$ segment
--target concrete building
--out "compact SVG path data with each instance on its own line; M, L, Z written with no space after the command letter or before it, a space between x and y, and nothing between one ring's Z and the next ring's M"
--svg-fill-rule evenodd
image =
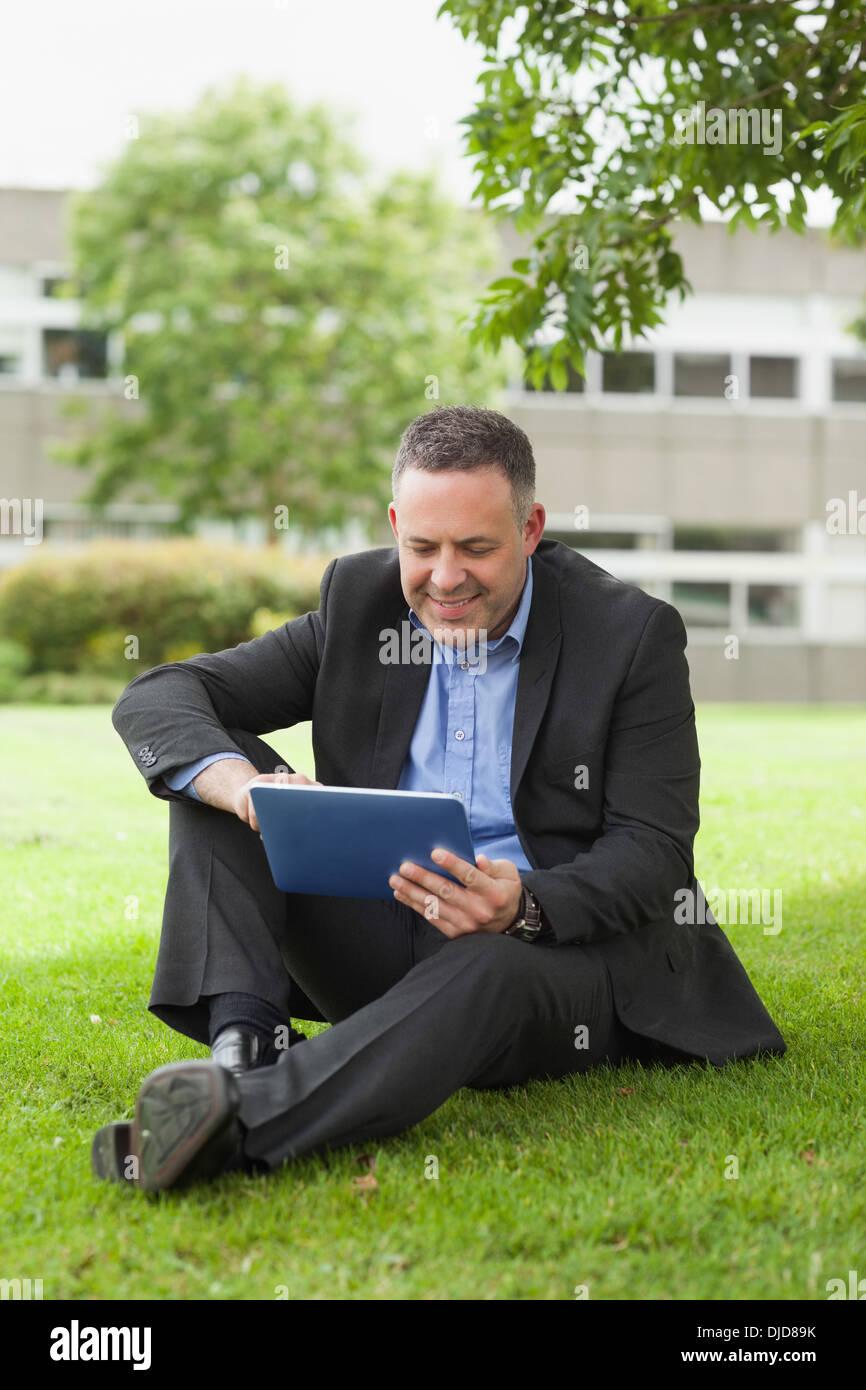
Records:
M673 601L687 622L693 688L697 699L862 700L866 694L866 352L846 327L865 310L866 252L832 247L823 232L766 234L685 223L676 240L695 294L669 306L665 325L619 355L589 354L585 381L574 377L568 392L533 391L514 381L505 408L533 440L538 466L538 495L548 510L548 532L583 551L617 576ZM55 544L74 544L96 534L160 535L173 518L173 508L117 505L97 524L78 503L84 482L77 472L49 461L44 442L66 433L59 403L70 392L87 399L91 410L128 408L121 391L122 366L115 346L80 329L78 304L55 296L64 272L63 191L0 189L0 565L33 553L25 503L41 499L45 535ZM506 261L521 252L510 232L503 247Z
M669 305L665 324L620 356L589 354L585 380L566 393L513 391L508 410L532 438L538 458L538 495L549 504L548 532L569 540L608 570L676 604L689 631L689 659L696 696L721 699L862 700L866 697L866 352L846 327L865 311L866 253L830 247L825 233L728 232L724 226L686 223L675 238L695 295Z

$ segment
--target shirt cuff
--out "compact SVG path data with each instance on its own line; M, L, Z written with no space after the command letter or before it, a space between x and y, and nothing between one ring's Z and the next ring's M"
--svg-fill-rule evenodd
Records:
M238 758L238 753L226 751L214 754L176 768L172 773L163 776L163 780L170 790L182 792L191 799L201 802L202 798L198 794L192 784L195 777L208 766L220 760Z

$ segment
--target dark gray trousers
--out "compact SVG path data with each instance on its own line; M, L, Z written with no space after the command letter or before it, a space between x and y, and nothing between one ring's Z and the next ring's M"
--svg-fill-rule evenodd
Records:
M477 933L451 940L413 910L397 902L286 894L275 888L259 836L233 815L192 801L170 803L170 866L161 943L150 1009L170 1026L200 1041L207 1041L207 996L232 991L264 998L288 1017L326 1021L333 1027L285 1051L276 1064L242 1075L240 1082L247 1154L274 1168L288 1158L402 1132L431 1113L460 1087L499 1088L565 1075L631 1057L652 1058L654 1046L625 1029L615 1014L607 966L594 948L524 943L500 934ZM230 731L261 773L285 765L274 749L243 730Z

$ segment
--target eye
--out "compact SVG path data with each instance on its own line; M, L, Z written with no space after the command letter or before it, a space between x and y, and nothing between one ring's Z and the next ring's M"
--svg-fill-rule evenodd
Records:
M492 552L492 547L477 549L467 549L465 553L475 558L487 555ZM410 551L418 556L429 554L435 548L428 546L409 546Z

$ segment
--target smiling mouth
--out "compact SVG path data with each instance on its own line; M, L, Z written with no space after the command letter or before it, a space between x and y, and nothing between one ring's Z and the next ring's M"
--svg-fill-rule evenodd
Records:
M454 601L445 601L437 599L433 595L428 595L435 604L441 608L446 609L452 608L459 609L464 607L475 599L479 595L471 595L466 598Z

